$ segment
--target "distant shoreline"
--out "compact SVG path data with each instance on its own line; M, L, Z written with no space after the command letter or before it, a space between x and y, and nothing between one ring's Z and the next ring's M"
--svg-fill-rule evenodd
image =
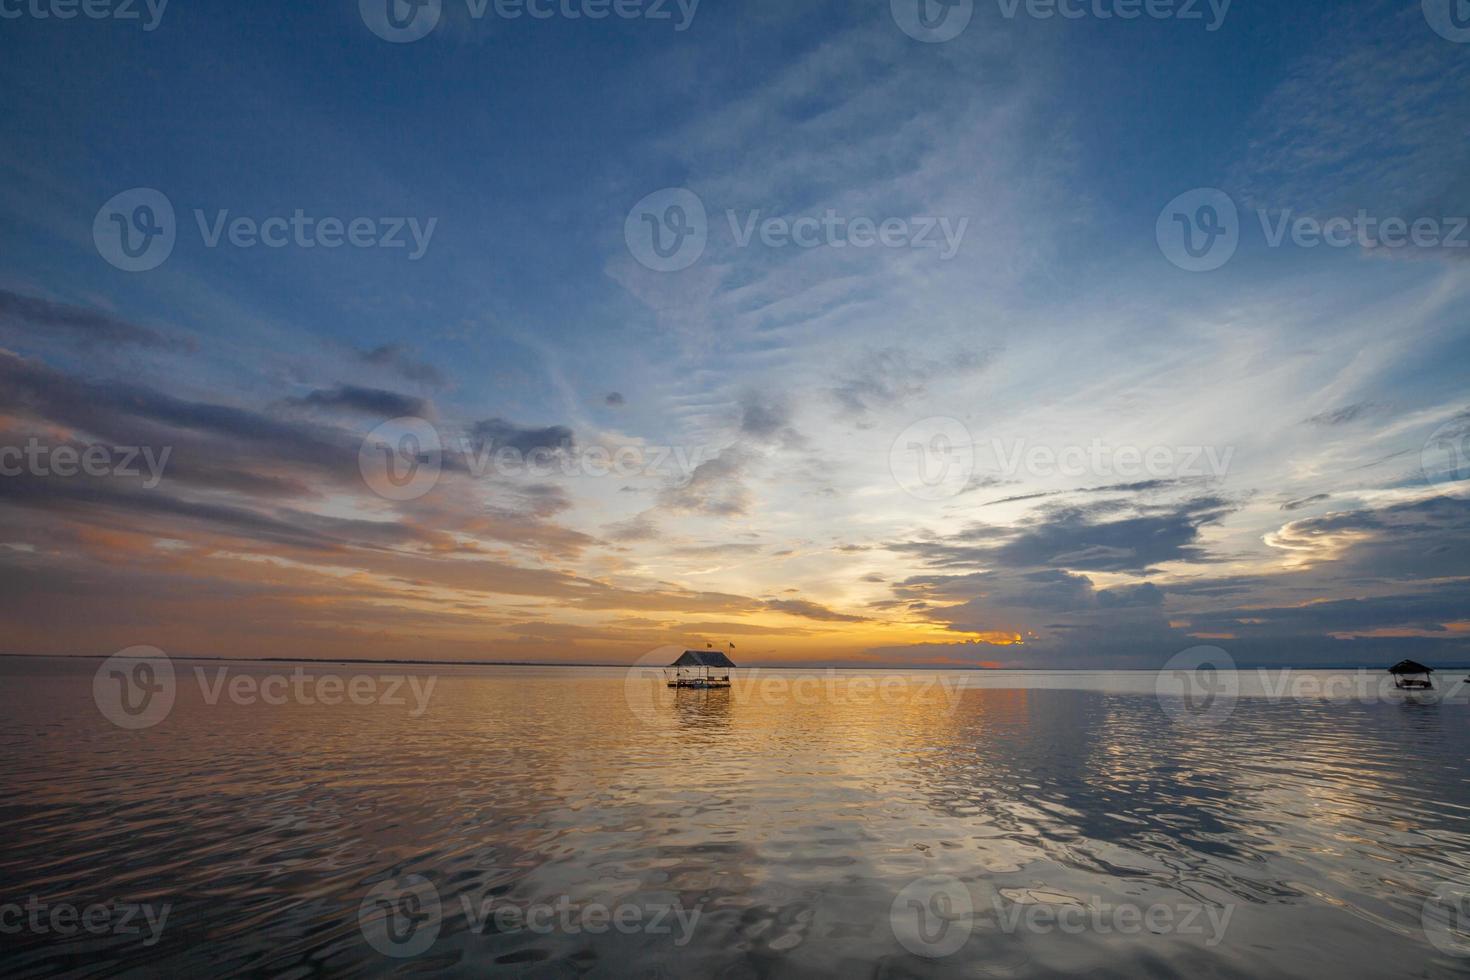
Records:
M641 665L608 662L580 663L525 661L421 660L350 658L274 657L248 658L212 656L170 655L171 660L235 663L280 663L366 665L417 667L535 667L624 669ZM1161 667L988 667L955 665L939 666L884 664L752 664L736 666L735 670L789 670L806 671L832 669L837 670L912 671L962 671L984 673L1069 672L1074 673L1116 673L1123 672L1156 673ZM1234 670L1353 670L1386 671L1388 667L1357 664L1239 664ZM83 654L65 655L0 653L0 659L104 660L113 655ZM1470 664L1451 664L1433 667L1436 672L1470 671ZM642 665L648 669L665 669L649 665Z

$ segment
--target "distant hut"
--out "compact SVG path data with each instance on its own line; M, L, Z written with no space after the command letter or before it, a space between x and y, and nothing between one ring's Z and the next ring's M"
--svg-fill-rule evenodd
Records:
M730 673L736 666L723 652L714 650L687 650L669 667L675 672L668 682L668 687L691 688L727 688L731 686Z
M1434 672L1431 668L1412 660L1404 659L1387 670L1394 678L1396 688L1407 690L1415 690L1434 689L1430 676Z

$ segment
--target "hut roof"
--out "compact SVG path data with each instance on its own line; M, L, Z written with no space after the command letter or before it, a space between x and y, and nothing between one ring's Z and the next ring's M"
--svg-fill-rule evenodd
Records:
M1388 672L1392 674L1429 674L1433 672L1433 668L1428 667L1412 660L1406 659L1388 668Z
M732 668L736 666L723 652L711 650L700 651L694 650L686 650L670 667Z

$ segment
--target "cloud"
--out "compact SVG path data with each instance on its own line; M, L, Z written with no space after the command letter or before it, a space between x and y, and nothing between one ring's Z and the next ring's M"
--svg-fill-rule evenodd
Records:
M1331 495L1326 493L1319 493L1308 497L1292 500L1282 504L1281 509L1284 511L1294 511L1318 503L1324 502L1331 499Z
M604 529L605 536L610 540L618 542L636 542L652 540L658 537L660 533L659 528L647 514L641 514L634 517L608 525Z
M840 613L818 603L800 599L766 600L763 605L767 609L809 619L831 622L865 622L865 617Z
M1314 425L1320 427L1335 427L1352 423L1367 415L1382 411L1385 406L1370 402L1360 402L1329 411L1316 414L1304 420L1304 424Z
M435 366L415 359L402 347L396 344L386 344L369 350L356 352L357 357L362 363L391 370L406 380L435 387L442 387L447 383L444 375Z
M753 496L745 481L745 471L753 457L748 451L738 446L731 446L723 450L714 458L700 463L683 483L667 486L660 490L657 499L658 507L672 512L696 514L719 517L732 517L746 515L753 501Z
M781 397L764 396L754 391L747 391L742 398L741 418L739 428L741 435L762 443L775 444L787 449L799 450L806 447L807 441L795 428L792 422L792 411L789 401Z
M574 434L570 428L558 425L537 428L519 426L498 417L477 422L470 428L471 435L482 448L492 452L505 448L513 449L525 455L535 452L564 452L575 448Z
M154 329L139 325L105 312L56 302L0 289L0 325L10 329L26 328L45 331L91 347L130 345L164 351L192 351L196 349L194 342L167 336Z
M1065 507L1046 510L1027 519L1016 529L974 524L955 534L935 540L898 543L889 547L918 556L933 567L970 568L1006 567L1013 568L1062 568L1080 571L1144 572L1163 562L1210 560L1198 543L1202 526L1220 521L1233 507L1218 497L1203 497L1178 505L1118 519L1096 520L1096 512L1083 508Z
M301 398L290 399L289 403L296 406L324 409L386 419L408 416L432 418L434 414L431 404L427 400L386 390L349 385L339 385L333 388L316 390Z
M843 374L837 377L830 392L843 415L864 419L869 413L900 405L925 392L930 382L941 377L974 373L984 369L994 357L993 352L960 350L941 360L916 355L895 346L867 351L851 363Z

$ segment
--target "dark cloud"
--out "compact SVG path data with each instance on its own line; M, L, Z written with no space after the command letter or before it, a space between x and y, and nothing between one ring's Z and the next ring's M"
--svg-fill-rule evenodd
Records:
M864 622L867 618L836 612L821 604L807 600L797 599L782 599L778 600L767 600L762 604L766 609L814 620L832 622Z
M131 345L159 350L193 351L196 345L190 341L167 336L154 329L136 324L108 313L24 295L0 289L0 326L13 330L18 329L40 330L91 346Z
M1383 410L1384 406L1370 402L1363 402L1349 405L1333 410L1317 414L1303 420L1303 424L1307 424L1322 427L1333 427L1349 424L1358 420L1363 417Z
M642 514L629 519L608 525L603 532L607 539L618 542L636 542L656 539L660 533L659 528L648 515Z
M792 412L789 401L779 396L765 396L750 390L742 398L739 430L742 436L761 443L775 444L784 448L798 450L806 447L806 440L795 428L792 422Z
M1080 488L1043 491L1013 496L986 502L983 506L991 506L1002 504L1074 495L1129 493L1142 493L1174 489L1189 481L1174 479L1155 479L1150 480Z
M1286 502L1280 507L1284 511L1293 511L1298 510L1316 503L1324 502L1331 499L1331 494L1322 493Z
M942 359L934 359L909 353L901 348L891 347L868 351L849 365L845 373L838 377L830 391L841 413L856 418L863 418L871 412L898 405L926 391L928 384L939 378L978 372L988 366L996 356L993 351L959 350Z
M289 400L292 405L336 411L385 419L390 419L404 416L433 417L432 405L424 399L387 390L348 385L339 385L333 388L317 390L303 397Z
M1099 604L1104 608L1116 608L1150 606L1161 606L1164 601L1164 591L1151 583L1144 583L1137 585L1120 587L1099 591L1097 597Z
M447 383L444 375L433 365L417 360L398 344L387 344L369 350L356 352L358 359L363 363L390 370L406 380L435 387L442 387Z
M753 458L749 452L738 446L725 448L717 457L698 464L686 481L660 489L657 500L659 508L674 512L698 514L719 517L731 517L745 515L752 502L752 495L744 480L746 468Z
M1095 510L1069 507L1046 510L1012 530L975 524L948 538L895 544L891 548L916 555L934 567L963 568L1064 568L1079 571L1144 572L1163 562L1210 560L1198 543L1202 527L1219 521L1234 508L1217 497L1204 497L1166 509L1156 508L1133 517L1099 520Z
M472 438L484 449L492 452L504 448L510 448L527 455L537 451L546 452L567 451L575 447L574 434L570 428L558 425L537 428L519 426L500 418L494 418L474 423L470 430Z

